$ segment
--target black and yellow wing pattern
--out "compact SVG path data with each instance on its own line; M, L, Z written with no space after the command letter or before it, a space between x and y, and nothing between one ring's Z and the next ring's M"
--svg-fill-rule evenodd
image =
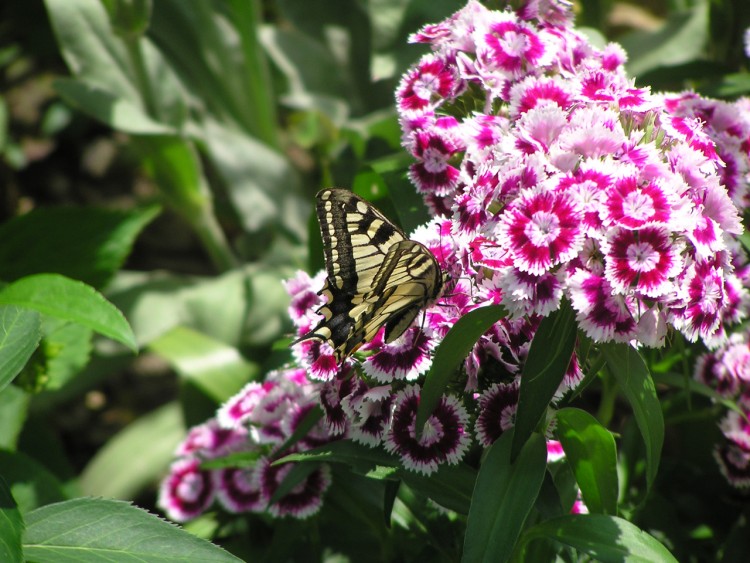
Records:
M324 317L316 327L295 342L313 338L328 342L335 351L336 359L340 362L352 353L363 343L373 339L381 327L385 325L385 341L390 342L398 338L412 323L420 311L439 297L443 288L443 277L440 266L431 252L422 244L409 240L403 232L368 202L345 189L324 189L317 194L316 209L324 245L327 279L320 293L327 301L316 311Z

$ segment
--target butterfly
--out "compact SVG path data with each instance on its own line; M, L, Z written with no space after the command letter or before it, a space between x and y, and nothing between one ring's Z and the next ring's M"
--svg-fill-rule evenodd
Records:
M316 312L324 317L318 325L293 343L309 339L327 341L334 350L336 360L340 363L363 344L372 340L385 324L385 343L392 342L404 333L421 311L440 297L444 284L444 275L435 257L423 244L408 239L402 230L392 223L372 205L348 190L340 189L324 189L316 195L316 210L324 245L327 276L323 288L317 293L327 300Z

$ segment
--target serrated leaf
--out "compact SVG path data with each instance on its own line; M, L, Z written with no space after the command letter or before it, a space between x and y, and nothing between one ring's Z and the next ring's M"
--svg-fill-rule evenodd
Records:
M43 563L73 563L125 561L159 563L185 561L222 562L237 562L241 560L209 542L195 537L174 525L125 502L101 499L81 498L45 506L26 515L27 528L23 538L24 554L27 560Z
M517 455L526 439L534 432L567 371L575 347L577 326L575 319L575 313L569 302L563 298L559 309L543 319L532 340L526 361L522 370L518 404L515 421L513 439L513 458Z
M25 560L23 555L21 539L24 527L24 522L20 512L15 502L8 486L2 476L0 476L0 561L11 563L20 563Z
M507 431L490 447L479 470L468 518L462 558L462 563L488 562L500 562L509 560L519 534L541 488L546 468L546 446L544 438L536 433L526 441L515 461L511 462L512 431Z
M127 212L105 209L71 207L39 208L15 218L0 226L0 277L10 282L28 275L42 273L57 273L83 282L98 288L104 287L114 274L122 265L139 233L157 216L160 210L159 206L151 206L146 208Z
M557 434L565 452L567 462L572 466L585 503L591 513L617 514L618 478L617 473L617 454L615 442L612 434L587 412L572 408L564 408L556 412L557 424Z
M0 392L4 389L21 371L31 357L38 345L41 337L41 319L38 312L11 305L0 306Z
M46 315L81 324L103 335L122 343L133 351L138 350L134 335L123 315L98 292L86 284L55 274L38 274L25 277L0 290L0 305L12 305L34 310Z
M176 402L171 402L139 418L110 439L103 448L99 449L80 475L80 485L85 494L124 499L131 499L139 492L162 476L173 459L175 448L184 437L185 431L179 406Z
M677 561L667 549L653 537L627 521L614 516L590 514L586 515L568 515L542 522L526 531L521 541L526 544L533 540L545 538L559 542L604 563L640 562L645 563L672 563Z
M244 359L237 349L216 340L206 335L185 327L177 327L150 343L150 349L168 361L180 375L191 382L217 403L222 403L236 393L257 374L258 368Z
M416 418L416 424L417 434L421 433L425 423L436 407L455 373L456 369L467 356L479 338L483 334L495 323L506 315L505 309L497 304L476 309L461 317L449 331L436 350L431 367L426 376L421 392Z
M630 404L637 424L646 446L647 482L650 489L657 474L664 437L664 421L660 402L656 393L655 386L645 363L638 352L631 346L627 344L616 344L609 343L602 345L601 349L607 362L607 368L615 377L620 388Z

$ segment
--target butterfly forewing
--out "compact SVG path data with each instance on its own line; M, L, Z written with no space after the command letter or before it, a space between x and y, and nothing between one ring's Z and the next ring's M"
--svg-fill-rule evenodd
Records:
M326 265L329 283L346 293L368 293L372 287L373 281L391 246L406 239L405 234L371 205L349 191L336 189L322 190L317 197L317 211L326 257Z
M365 342L372 340L382 326L386 326L386 342L394 340L406 330L425 306L438 297L442 288L442 277L439 265L428 249L419 243L407 239L403 232L367 202L346 190L330 189L319 192L316 207L324 245L328 278L320 293L327 301L318 311L324 318L315 328L297 341L314 338L326 341L334 348L337 360L341 361Z

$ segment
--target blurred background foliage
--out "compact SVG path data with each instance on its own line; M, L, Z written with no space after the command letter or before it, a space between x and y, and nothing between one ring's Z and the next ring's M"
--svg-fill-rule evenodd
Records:
M154 490L186 428L211 416L222 401L289 358L287 300L282 281L300 267L314 273L322 266L319 236L311 211L314 194L325 186L352 187L411 229L427 215L404 173L411 159L402 149L392 96L401 73L424 52L425 46L407 44L407 36L426 23L439 21L463 6L455 0L5 0L0 7L0 281L9 282L39 272L55 272L86 282L101 291L128 317L142 351L137 356L75 324L45 322L41 345L15 383L0 392L0 442L11 455L0 455L0 474L42 474L30 490L11 489L27 508L82 494L129 499L153 510ZM744 0L678 0L646 1L582 0L575 3L579 26L596 42L618 41L628 50L630 76L656 90L692 88L707 95L731 99L750 91L742 34L750 24L750 4ZM681 535L701 559L700 514L693 526L664 533ZM278 548L305 526L287 522L273 540ZM651 514L667 519L675 508L655 494ZM220 523L203 521L192 526L198 535L215 535ZM705 502L682 496L687 504Z

